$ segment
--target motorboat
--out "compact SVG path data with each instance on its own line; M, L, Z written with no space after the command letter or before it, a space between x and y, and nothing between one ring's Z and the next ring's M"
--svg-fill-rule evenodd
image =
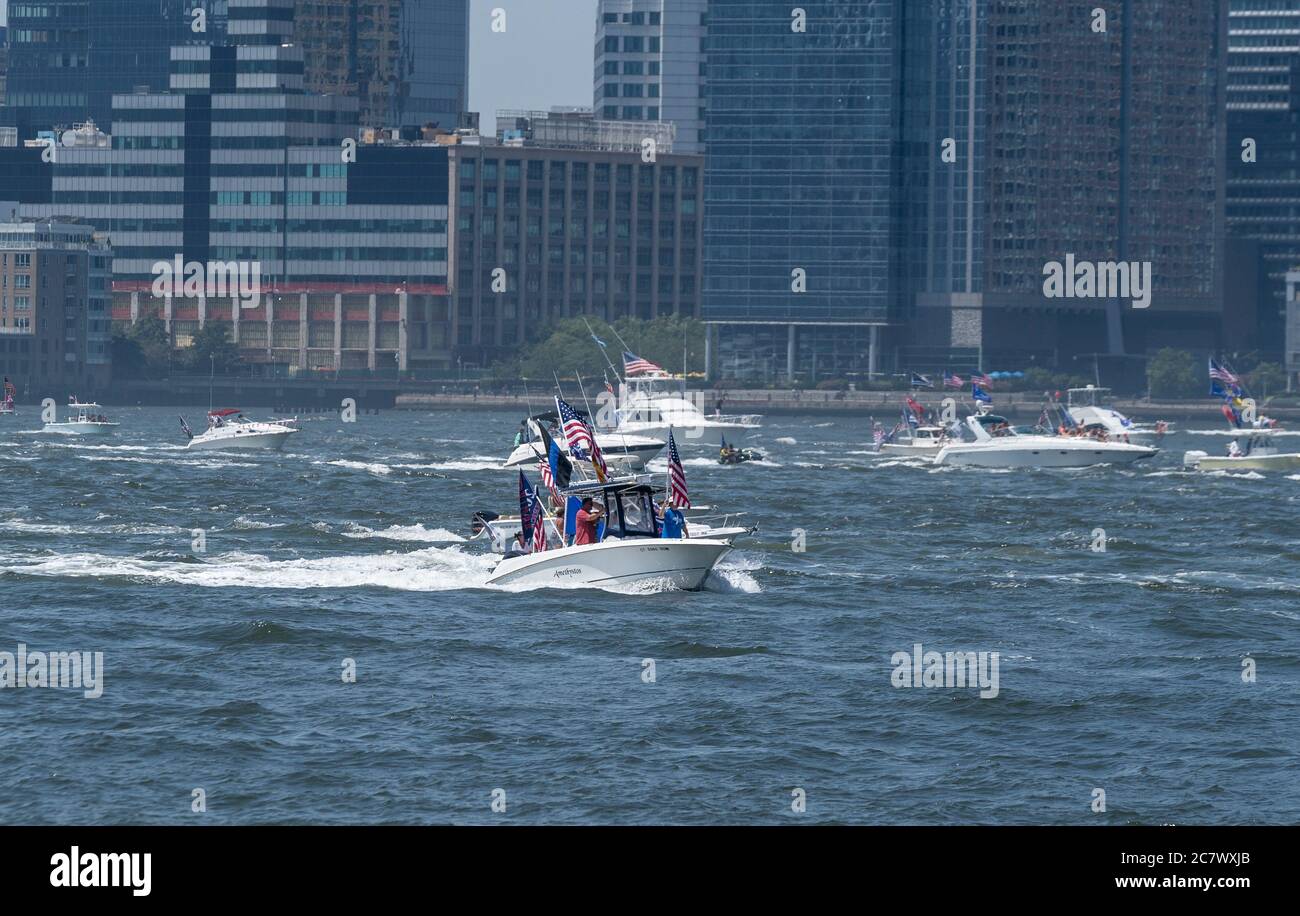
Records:
M16 413L15 404L16 388L6 376L3 381L3 394L0 400L0 416L9 415L13 415Z
M1076 425L1086 430L1093 427L1102 429L1112 438L1127 441L1133 438L1151 436L1162 437L1168 430L1168 424L1162 421L1152 425L1139 424L1108 405L1112 389L1089 385L1083 388L1067 389L1066 409Z
M114 434L120 424L109 420L102 412L101 406L96 403L81 403L73 396L67 406L69 418L62 421L53 421L45 423L43 429L47 433L70 435L99 436Z
M596 442L607 465L612 464L629 471L639 471L662 452L666 445L666 438L606 431L595 433ZM533 465L546 453L541 440L534 435L530 421L551 426L553 430L550 434L562 452L568 456L568 447L563 435L557 430L558 415L553 412L530 417L522 423L520 440L504 463L503 468Z
M606 509L596 543L567 545L531 553L509 553L494 567L487 584L497 586L571 587L617 587L653 585L691 591L701 589L717 563L733 549L729 540L697 537L666 538L653 507L654 488L644 484L621 485L608 483L584 484L582 490ZM566 495L577 498L581 494L571 491Z
M755 449L747 448L737 448L724 443L719 452L718 462L722 465L734 465L763 460L763 455Z
M910 435L880 444L880 452L895 455L928 457L932 458L946 445L953 441L944 427L926 425L911 429Z
M295 419L264 421L253 421L245 419L241 410L235 409L209 410L208 417L208 428L200 434L193 434L185 420L181 417L182 429L189 438L187 450L282 450L289 438L300 431L297 427Z
M1202 450L1191 450L1184 453L1183 463L1185 468L1206 471L1291 471L1300 470L1300 452L1283 452L1274 439L1282 431L1275 428L1251 428L1227 431L1222 434L1234 436L1229 445L1227 454L1211 455Z
M707 416L696 401L687 396L684 378L661 371L630 377L622 383L617 407L615 432L628 435L648 436L666 441L671 429L679 445L697 445L719 449L727 438L734 441L761 428L760 417L756 415L722 415L719 411Z
M933 460L936 465L970 466L996 468L1038 467L1051 468L1074 468L1108 464L1128 464L1157 455L1158 449L1104 438L1103 434L1055 435L1044 434L1033 428L1024 431L1013 428L1007 420L984 407L975 414L966 418L964 427L972 439L952 442L940 449Z

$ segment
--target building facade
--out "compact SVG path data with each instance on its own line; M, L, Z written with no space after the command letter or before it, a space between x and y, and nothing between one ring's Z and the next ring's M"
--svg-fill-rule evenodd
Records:
M103 391L111 378L111 336L109 303L112 253L105 238L88 225L61 220L0 221L0 374L10 378L23 397L53 398L60 403L71 393Z
M675 150L686 155L703 152L707 75L706 45L708 0L600 0L597 9L593 109L601 119L612 121L659 122L675 124Z
M1300 148L1297 144L1300 125L1300 0L1230 0L1228 85L1227 190L1227 227L1233 236L1255 242L1263 287L1257 315L1233 318L1249 326L1248 345L1275 356L1283 338L1288 272L1300 266Z
M1226 0L1124 2L1101 8L1026 1L808 2L793 10L773 0L712 0L708 20L709 91L705 317L718 334L718 372L769 377L792 373L811 381L834 374L1064 365L1083 354L1139 355L1161 346L1212 347L1219 338L1223 305ZM1045 272L1065 262L1124 263L1151 273L1150 301L1139 309L1124 295L1056 297L1045 286Z
M377 127L422 127L433 124L449 130L457 128L459 115L467 110L469 15L469 0L296 0L296 36L306 53L306 87L314 93L347 95L358 99L361 125Z
M451 210L453 265L453 332L461 358L488 366L559 319L585 315L612 321L621 317L700 316L702 285L704 162L701 156L658 153L651 162L642 155L640 130L626 136L626 148L617 149L618 130L604 130L597 124L590 129L604 138L600 149L522 139L486 145L460 145L451 148ZM541 117L529 121L545 135Z
M224 35L228 6L237 6L242 0L13 0L8 8L10 69L4 109L0 109L0 122L18 128L21 139L33 138L38 131L71 126L91 120L107 130L112 117L112 95L143 90L164 91L169 83L169 49L177 44L218 42ZM203 32L196 32L198 21L191 13L197 9L204 11Z

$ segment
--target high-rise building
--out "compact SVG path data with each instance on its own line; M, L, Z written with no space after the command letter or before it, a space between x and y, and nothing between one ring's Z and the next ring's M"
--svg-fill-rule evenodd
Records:
M872 368L880 349L879 329L889 322L897 295L893 274L894 226L899 195L896 127L900 119L900 0L848 3L819 0L794 6L772 0L711 0L708 6L708 82L704 316L717 333L716 370L726 376L777 376L797 367L820 374Z
M807 378L886 369L1005 368L1067 364L1082 353L1136 354L1164 345L1211 348L1218 339L1223 303L1224 63L1227 41L1227 0L1132 0L1103 7L1020 1L806 2L793 9L774 0L713 0L709 5L708 204L705 233L705 316L718 335L718 372L773 376L793 371ZM1150 306L1136 309L1126 296L1049 298L1044 270L1068 262L1136 264L1136 278L1152 273Z
M17 127L24 140L40 131L92 121L107 130L112 114L112 95L140 90L162 91L168 87L170 46L213 42L224 36L227 4L237 6L238 0L38 0L9 3L9 76L0 122Z
M701 153L704 145L704 109L706 105L706 59L704 47L707 30L707 0L600 0L597 11L593 107L597 116L604 120L655 121L676 125L675 151L684 154Z
M306 86L312 92L351 95L359 99L361 123L368 126L417 127L435 124L449 130L457 128L459 115L467 109L469 14L469 0L296 0L296 36L306 53Z
M111 374L109 287L112 254L105 239L90 226L62 219L0 221L0 373L14 382L22 393L61 399L73 391L92 392L106 388Z
M1286 305L1287 273L1300 267L1300 101L1300 0L1230 0L1228 81L1227 192L1227 224L1230 235L1256 243L1264 285L1255 324L1250 328L1251 345L1273 356L1280 351Z

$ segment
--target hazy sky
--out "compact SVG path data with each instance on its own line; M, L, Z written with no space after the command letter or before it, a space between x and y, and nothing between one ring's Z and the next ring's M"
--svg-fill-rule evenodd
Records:
M597 0L471 0L470 84L469 108L482 114L482 131L493 132L495 111L500 108L547 109L554 105L591 105L594 60L593 49ZM506 12L506 32L492 32L492 10L499 8Z
M471 0L471 37L469 107L483 114L482 129L490 133L494 128L494 113L499 108L546 109L554 105L591 105L593 57L596 0ZM506 32L492 32L492 10L499 8L506 12ZM0 0L0 22L7 20L7 0Z

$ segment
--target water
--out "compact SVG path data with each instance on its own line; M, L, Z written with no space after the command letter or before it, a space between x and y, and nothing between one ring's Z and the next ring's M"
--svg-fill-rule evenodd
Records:
M175 410L117 409L121 433L104 442L33 435L34 411L0 419L0 651L103 651L103 697L65 688L0 690L0 821L43 823L922 823L1295 823L1300 604L1296 510L1300 477L1183 473L1184 449L1220 450L1224 439L1174 434L1157 460L1132 470L1012 471L941 469L869 455L865 418L770 417L757 441L772 461L723 469L696 452L685 463L695 499L745 511L760 527L700 594L488 589L489 560L464 539L474 509L510 510L514 483L493 466L506 454L519 417L505 412L386 413L349 423L311 419L282 456L195 455L182 450ZM893 688L891 656L918 643L928 650L1000 652L998 697L981 700L974 689ZM1107 813L1091 812L1094 788L1106 790ZM192 553L192 529L206 530L206 553ZM1256 683L1242 682L1243 657L1258 664ZM1095 527L1107 531L1106 552L1090 550ZM806 530L806 553L790 549L794 528ZM807 793L806 814L791 810L794 789ZM489 808L496 788L505 789L506 813ZM204 790L207 812L191 812L195 788ZM344 659L355 660L357 682L343 683ZM642 681L644 659L654 659L655 683Z

